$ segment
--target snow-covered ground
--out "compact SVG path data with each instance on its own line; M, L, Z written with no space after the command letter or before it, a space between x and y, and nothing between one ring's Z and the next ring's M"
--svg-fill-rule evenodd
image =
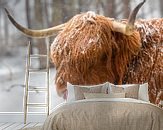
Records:
M0 112L23 112L23 102L24 88L25 70L26 53L25 48L22 48L20 52L20 50L16 53L21 53L21 55L10 56L6 57L0 57L1 64L0 65ZM58 97L55 90L54 79L55 73L55 69L50 69L50 93L51 97L50 100L51 104L51 108L52 110L55 106L64 101L62 98ZM38 85L42 86L46 83L45 80L45 74L42 74L38 73L40 74L35 74L31 75L31 79L30 81L31 85ZM38 102L43 103L45 100L45 93L39 92L35 92L31 93L29 97L30 97L29 101L35 103L33 102ZM29 109L29 111L33 111L42 112L46 109L32 108L34 109Z

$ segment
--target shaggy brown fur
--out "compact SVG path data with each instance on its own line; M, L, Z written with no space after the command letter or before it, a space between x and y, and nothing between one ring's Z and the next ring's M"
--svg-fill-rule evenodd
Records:
M163 89L163 19L159 18L161 19L143 20L138 20L136 23L136 27L139 32L141 37L141 41L142 45L141 50L138 55L139 56L134 57L134 58L130 63L126 77L124 75L124 80L126 80L126 83L141 83L148 82L149 84L149 91L150 101L154 103L155 103L156 98L161 89Z
M108 81L112 83L118 84L127 83L140 83L149 82L149 91L150 101L154 103L156 102L156 97L162 98L163 93L159 91L163 88L163 19L141 20L136 21L136 30L134 30L134 24L136 15L141 7L146 2L144 0L140 3L134 8L128 20L126 25L103 16L98 15L92 12L83 13L75 16L69 21L65 23L48 29L36 30L28 29L16 22L6 9L5 10L9 19L14 25L18 29L26 35L32 37L41 38L53 35L60 30L62 30L56 38L53 43L51 47L51 57L57 69L56 78L57 91L59 95L63 94L66 90L66 83L70 82L73 84L91 85L98 84ZM126 20L121 21L126 23Z
M56 81L57 91L59 95L66 91L66 83L70 82L73 84L92 85L102 83L108 81L112 83L120 84L125 83L140 83L149 82L149 89L150 101L154 103L156 99L157 94L162 87L163 83L163 43L163 37L162 39L163 31L163 19L157 19L149 21L144 20L140 20L136 22L136 26L137 30L131 36L127 36L118 32L114 32L112 28L113 24L113 20L109 19L106 17L95 14L91 12L80 14L73 17L68 23L65 28L56 38L54 42L51 47L51 57L56 67L57 72L56 77Z
M77 15L70 20L65 28L56 38L51 48L51 57L56 67L57 72L56 79L57 91L59 93L66 90L66 83L70 82L73 84L77 84L90 85L102 83L108 81L114 83L122 84L122 79L127 68L127 65L131 58L139 52L141 45L139 33L136 30L131 36L127 36L117 32L113 32L112 25L113 22L106 17L95 14L91 12L81 14Z

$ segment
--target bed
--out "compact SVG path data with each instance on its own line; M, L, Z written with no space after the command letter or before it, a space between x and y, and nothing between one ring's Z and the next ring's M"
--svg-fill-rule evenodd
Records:
M116 85L106 82L106 83L95 85L88 86L84 85L74 85L70 83L67 83L67 101L61 104L54 108L52 112L45 121L43 126L39 129L31 129L34 130L163 130L163 110L157 106L149 102L148 87L148 83L140 84L134 84Z
M140 100L129 98L96 98L92 99L87 99L66 103L61 104L55 108L48 118L46 120L42 128L44 130L163 130L163 110L155 105Z
M101 84L88 86L78 85L74 85L70 83L67 83L67 102L61 104L55 108L51 114L46 120L43 126L43 130L163 130L163 110L155 105L149 102L148 87L148 83L140 84L115 85L108 82Z

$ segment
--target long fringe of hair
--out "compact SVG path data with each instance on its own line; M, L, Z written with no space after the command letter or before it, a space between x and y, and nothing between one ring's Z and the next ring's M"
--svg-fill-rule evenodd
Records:
M121 84L125 72L128 64L131 59L133 55L137 55L140 49L141 45L139 33L136 31L130 36L126 36L123 34L113 31L112 20L110 20L106 17L90 12L86 12L88 13L83 13L75 16L68 22L64 30L55 38L54 42L51 47L51 58L55 65L57 71L56 78L57 91L66 91L66 82L70 82L74 84L90 85L102 83L108 81L114 83Z

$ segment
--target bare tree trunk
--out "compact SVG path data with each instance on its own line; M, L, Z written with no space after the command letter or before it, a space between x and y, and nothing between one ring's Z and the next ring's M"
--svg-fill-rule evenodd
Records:
M42 13L43 15L42 10L42 4L41 0L35 0L34 4L35 2L34 8L35 20L36 26L35 24L36 28L43 28L43 22Z
M26 0L25 2L26 12L27 24L28 28L32 28L31 25L32 27L31 23L30 10L30 6L29 8L30 4L29 0Z
M104 4L103 3L104 9L104 15L109 17L113 18L117 17L114 15L116 14L115 11L116 11L115 8L116 10L115 5L115 0L108 0L110 1L106 0Z
M44 12L43 10L44 14L44 21L46 25L44 26L49 27L50 25L49 17L48 8L49 10L47 3L47 1L45 0L43 0L44 6L43 8Z
M78 12L79 14L82 10L82 4L83 6L82 0L78 0Z
M73 7L75 10L75 5L76 3L78 5L78 8L75 12L73 11L75 14L78 13L85 12L91 10L89 9L92 5L95 6L96 6L96 1L92 0L77 0L79 1L74 0L70 2L72 2L75 3L74 5L73 3ZM72 7L72 6L68 5L71 7ZM70 4L71 4L72 3L70 3Z
M63 17L63 22L66 22L67 21L75 15L77 11L75 8L76 0L72 0L66 1L68 0L62 0L62 5L64 5L63 12L64 16Z
M50 22L50 26L52 26L60 24L64 21L64 11L63 13L64 7L64 0L52 0L52 9L51 18L52 18ZM54 37L52 37L51 36L50 41L53 41L54 39Z
M0 28L2 25L2 14L0 9ZM0 36L2 39L2 29L0 29Z
M127 19L130 13L130 0L123 0L123 9L122 9L124 13L123 18Z
M63 5L64 0L56 0L54 1L53 2L52 15L52 19L51 24L53 25L57 25L61 23L63 19L63 14L62 9L64 9L64 3Z
M9 35L8 24L8 20L6 16L4 14L4 34L5 40L5 44L7 47L9 43L7 42L9 42L8 38L9 40Z
M27 24L28 28L32 28L31 22L30 11L30 5L29 7L30 3L29 0L26 0L25 2L26 14ZM31 46L31 50L30 51L32 55L33 52L33 42L32 38L28 38L28 40L32 43Z
M100 1L99 0L95 0L95 4L96 12L98 15L100 12L100 7L99 9L100 3Z
M34 4L35 14L35 18L36 26L35 24L36 28L41 29L39 28L44 28L44 24L42 23L44 22L43 19L42 14L43 16L43 11L42 9L43 5L41 4L45 4L40 1L42 0L35 0L35 6ZM37 39L36 47L38 48L39 54L46 54L46 48L45 39ZM40 58L40 62L39 60L40 64L40 68L42 69L46 67L46 62L45 58Z
M163 17L163 0L160 0L160 7L161 17Z
M42 7L43 11L42 9L43 13L42 17L43 15L43 26L46 28L50 26L50 22L49 17L48 8L47 1L46 0L42 0L42 3L45 3L41 6L44 6ZM51 45L47 43L50 43L50 40L55 40L54 39L54 37L51 38L53 39L49 38L46 38L45 41L46 47L48 47L48 45ZM50 62L50 67L54 67L55 66L51 63ZM46 48L46 50L47 50L47 49Z

